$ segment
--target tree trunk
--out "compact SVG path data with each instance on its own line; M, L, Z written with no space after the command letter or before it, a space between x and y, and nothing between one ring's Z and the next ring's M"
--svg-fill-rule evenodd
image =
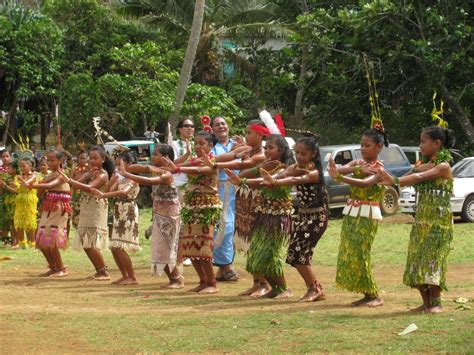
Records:
M205 0L196 0L191 31L179 79L177 87L174 111L169 119L172 131L176 127L181 108L185 97L195 58L201 32L203 21L205 4Z
M14 137L16 132L16 120L17 106L18 102L16 96L14 96L8 113L8 117L5 123L5 130L2 138L3 144L6 147L8 144L9 140L8 136ZM14 150L14 146L12 143L12 150Z
M295 101L294 116L294 127L302 127L302 104L304 96L306 85L306 78L308 66L308 56L309 48L308 44L304 44L302 48L301 66L299 78L298 83L298 89L296 95Z
M462 108L459 104L453 97L447 88L443 85L441 85L442 94L447 103L453 110L455 116L457 120L461 126L472 148L474 145L474 128L472 124Z

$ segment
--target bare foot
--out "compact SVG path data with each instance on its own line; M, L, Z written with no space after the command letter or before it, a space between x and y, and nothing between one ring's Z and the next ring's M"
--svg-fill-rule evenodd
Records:
M50 275L50 277L63 277L68 276L68 273L66 269L64 268L65 269L61 269L57 271Z
M204 289L208 287L206 283L204 282L200 282L199 285L194 288L193 288L187 291L190 292L199 292Z
M197 292L200 294L214 294L218 292L218 288L215 286L206 286L205 288Z
M109 274L105 272L99 272L95 274L93 280L98 281L109 281L111 279Z
M299 300L299 302L306 302L321 301L326 299L326 298L323 292L316 289L308 289L307 293L302 297Z
M421 305L421 306L411 309L410 310L411 313L424 313L428 311L427 307L424 306L426 305Z
M376 307L381 306L385 303L384 302L380 297L376 297L376 298L369 299L368 301L359 305L359 306Z
M250 295L250 297L253 297L258 298L263 296L270 292L271 290L270 286L267 284L259 284L258 288L253 292Z
M442 306L434 306L432 307L427 309L427 312L433 314L442 313L443 311L443 310Z
M130 278L126 278L119 283L116 284L118 285L134 285L138 284L136 280L137 279Z
M293 296L293 292L289 289L286 290L278 294L273 298L277 299L282 299L289 298Z
M160 286L160 288L167 289L181 289L185 287L184 282L180 281L170 281L168 284Z
M238 294L240 296L249 296L259 288L259 283L254 283L252 287Z
M127 278L123 277L122 277L116 280L111 282L111 284L118 284Z
M38 275L40 277L48 277L56 272L54 271L56 270L50 269L49 270L45 272Z
M366 296L362 297L364 298L358 300L351 303L351 306L358 306L368 301L369 299L370 301L370 298Z

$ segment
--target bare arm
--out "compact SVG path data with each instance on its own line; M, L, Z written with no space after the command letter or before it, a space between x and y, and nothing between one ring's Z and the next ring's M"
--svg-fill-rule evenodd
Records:
M293 176L274 179L274 181L273 185L276 186L290 186L309 183L319 183L320 179L319 171L315 170L313 171L312 171L307 174L300 176Z
M54 178L54 179L49 181L46 183L42 183L32 184L31 187L37 189L41 189L50 190L58 186L62 183L66 181L64 177L61 175L59 175Z
M265 156L262 154L257 154L248 159L241 161L233 160L235 161L225 162L217 162L216 167L220 169L242 170L251 168L256 166L265 160Z
M131 184L127 184L127 186L123 189L117 189L113 191L106 192L102 192L96 189L91 189L91 193L96 196L102 198L124 197L128 196L127 195L134 186Z
M72 179L67 180L68 183L73 187L77 189L79 189L86 192L90 192L91 189L94 188L98 189L103 186L108 182L108 176L106 172L102 170L94 180L89 183L91 184L86 184L76 181Z
M401 177L399 180L400 186L404 186L417 184L428 180L432 180L441 177L447 179L452 178L452 172L450 167L448 163L441 163L428 170L419 173L415 173Z
M173 182L173 178L171 173L170 172L166 172L161 175L162 176L151 177L147 177L135 175L127 172L122 172L125 177L138 183L141 185L159 185L157 184L169 185Z

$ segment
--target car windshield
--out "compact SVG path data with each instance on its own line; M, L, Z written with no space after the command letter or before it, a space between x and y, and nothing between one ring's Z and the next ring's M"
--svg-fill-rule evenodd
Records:
M463 160L456 164L453 168L453 176L456 178L467 178L474 177L474 159L470 159L468 160Z

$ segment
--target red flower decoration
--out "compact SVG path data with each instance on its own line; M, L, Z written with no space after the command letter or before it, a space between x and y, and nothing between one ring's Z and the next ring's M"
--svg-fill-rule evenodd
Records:
M205 115L200 117L200 121L202 125L206 126L210 125L211 121L211 118L209 116Z
M212 128L208 125L206 125L203 127L203 131L207 132L211 134L213 133L213 132Z

